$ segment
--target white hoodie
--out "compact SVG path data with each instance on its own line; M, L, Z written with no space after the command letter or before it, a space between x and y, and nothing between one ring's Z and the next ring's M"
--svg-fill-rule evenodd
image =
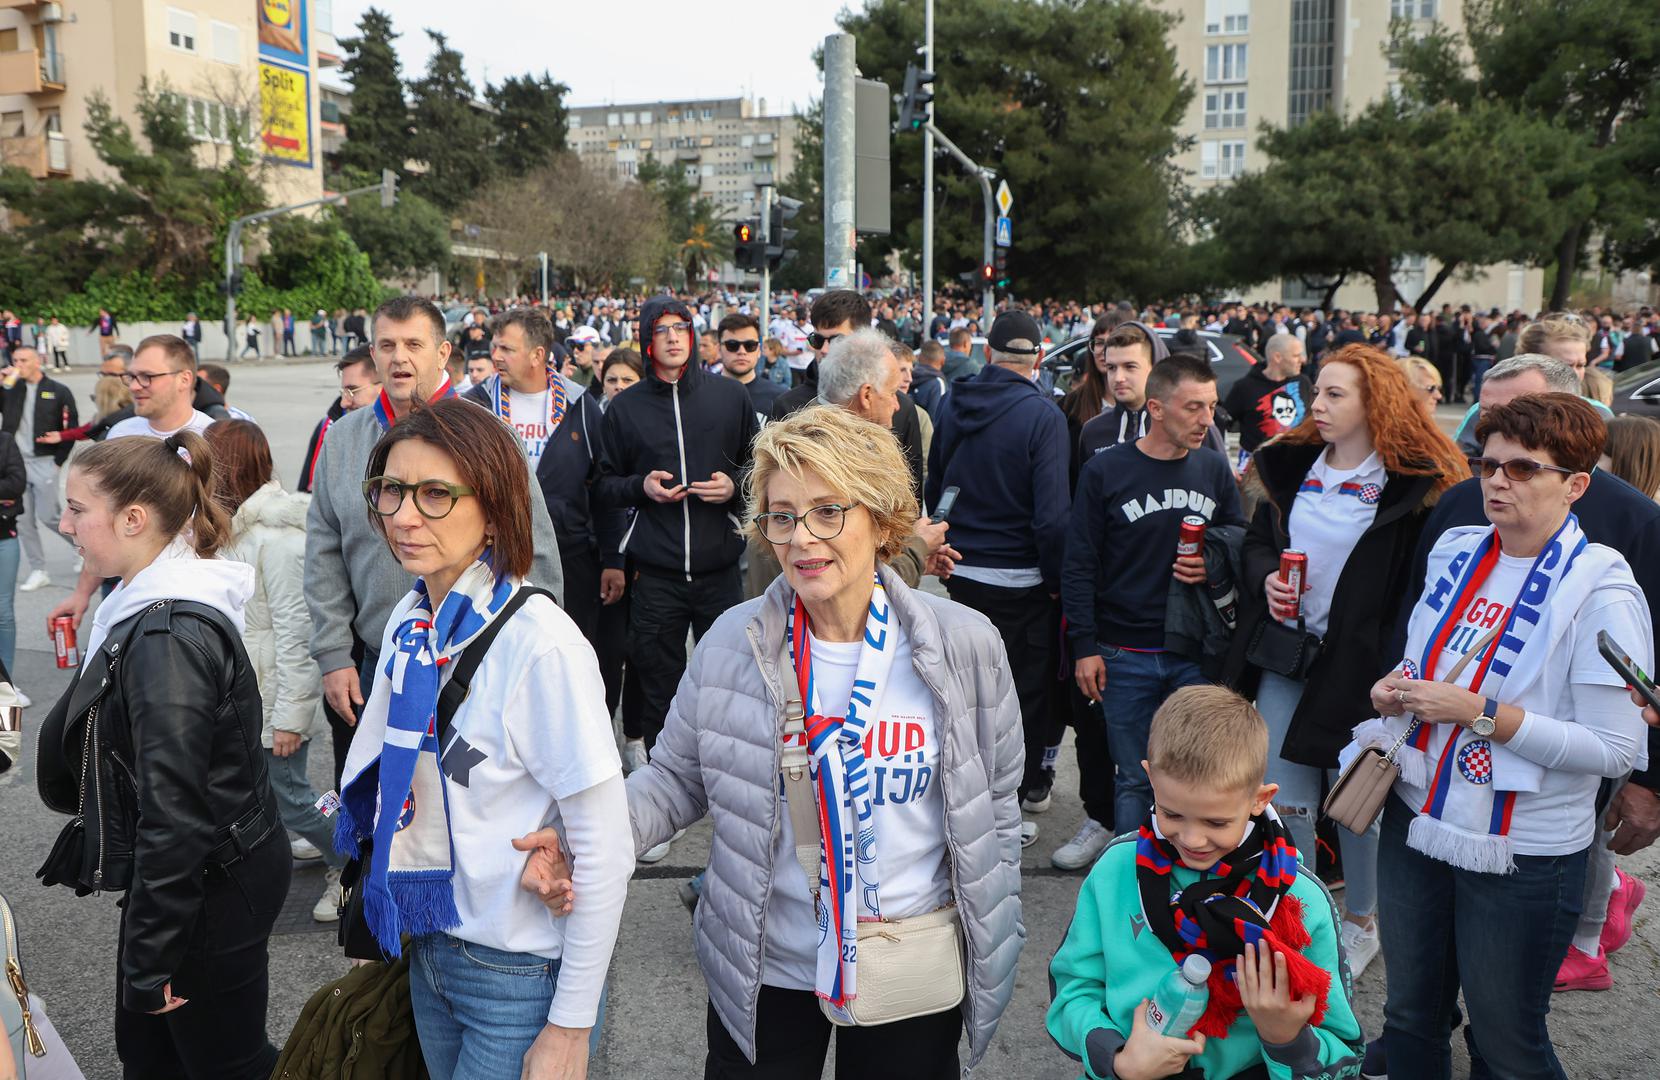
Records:
M130 582L117 586L99 605L94 614L91 632L85 644L83 658L96 654L113 627L158 602L166 600L189 600L215 608L227 616L240 636L245 628L244 610L254 588L255 571L249 564L223 559L200 559L189 542L182 534L172 541L151 564L134 576Z

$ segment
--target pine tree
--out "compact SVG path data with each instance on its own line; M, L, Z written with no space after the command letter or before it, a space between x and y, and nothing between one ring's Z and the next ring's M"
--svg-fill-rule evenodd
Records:
M368 8L358 22L358 36L340 41L346 53L341 71L352 86L351 108L346 120L347 137L339 156L341 170L367 182L378 178L382 169L401 170L408 155L410 122L399 63L393 44L396 37L390 16L375 8Z
M494 123L497 135L495 155L499 168L508 175L518 176L547 161L566 147L567 114L563 99L569 88L544 72L541 76L511 76L499 85L487 87L486 98L495 110Z
M445 34L430 30L426 31L435 46L424 77L409 84L414 131L410 141L410 156L424 163L424 171L413 178L410 188L444 210L454 211L486 185L494 172L495 160L492 151L495 133L491 117L479 107L473 86L465 73L462 54L449 46Z

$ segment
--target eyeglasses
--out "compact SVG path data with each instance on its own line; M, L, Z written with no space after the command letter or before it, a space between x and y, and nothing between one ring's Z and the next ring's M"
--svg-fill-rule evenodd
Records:
M1433 384L1427 384L1417 387L1421 392L1427 395L1442 393L1442 388L1440 384L1437 383Z
M1104 352L1106 346L1107 338L1102 337L1091 339L1089 346L1090 351L1097 353Z
M770 543L781 545L790 543L794 537L798 524L804 524L810 535L824 542L836 538L844 530L847 511L853 507L839 504L823 504L811 508L800 515L779 511L770 512L758 515L756 520L763 537Z
M1484 457L1470 457L1468 461L1473 474L1478 478L1487 479L1493 477L1501 468L1509 480L1516 482L1526 482L1531 480L1540 472L1546 470L1572 476L1577 470L1546 464L1529 459L1521 458L1500 462Z
M692 324L685 322L656 326L652 331L654 338L665 341L672 335L689 334L693 329Z
M739 351L752 353L758 350L760 343L754 340L724 340L720 343L724 349L735 352Z
M832 342L844 335L840 334L822 334L816 331L810 332L807 339L810 346L815 350L826 348Z
M148 389L154 380L168 375L182 373L188 369L172 369L168 371L152 373L124 372L118 375L125 386L130 387L135 385L144 389Z
M400 510L407 496L413 492L415 507L421 516L430 520L442 519L450 513L461 497L477 494L472 487L431 479L410 483L383 476L379 476L363 481L362 490L371 511L383 517L390 517Z
M341 386L339 397L345 401L354 401L357 394L367 391L378 389L381 384L377 382L360 386Z

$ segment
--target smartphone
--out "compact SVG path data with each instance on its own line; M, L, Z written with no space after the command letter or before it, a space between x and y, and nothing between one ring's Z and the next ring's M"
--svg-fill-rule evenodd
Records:
M959 487L951 486L944 490L938 502L930 519L932 523L939 523L947 521L952 510L959 493Z
M1601 655L1624 680L1627 685L1636 689L1654 709L1660 712L1660 689L1649 676L1634 664L1629 656L1610 636L1606 631L1598 631L1598 645Z

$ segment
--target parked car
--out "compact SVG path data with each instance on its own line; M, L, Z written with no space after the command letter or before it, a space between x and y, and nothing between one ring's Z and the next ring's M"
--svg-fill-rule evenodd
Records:
M1614 391L1612 409L1617 414L1630 414L1646 416L1660 420L1660 360L1655 360L1613 375Z
M1237 335L1206 331L1196 331L1197 337L1217 376L1218 399L1225 399L1231 386L1250 369L1262 362L1262 358ZM1088 346L1089 338L1085 335L1073 339L1053 349L1043 361L1045 382L1057 396L1063 396L1069 388L1074 371L1089 360ZM1155 331L1173 351L1181 351L1172 340L1178 331L1170 328L1154 327Z

